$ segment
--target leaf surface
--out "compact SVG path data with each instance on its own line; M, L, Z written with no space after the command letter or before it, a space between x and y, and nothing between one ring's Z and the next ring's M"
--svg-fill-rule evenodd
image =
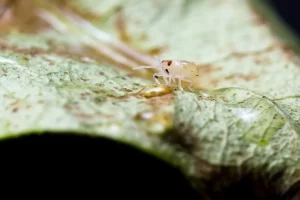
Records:
M75 24L77 18L70 18L69 12L58 12L54 9L47 12L42 9L49 6L42 1L33 5L42 12L58 18L54 21L49 21L36 33L26 31L7 28L7 32L2 33L0 60L0 133L2 138L47 131L56 132L67 131L104 137L121 141L155 155L180 168L197 188L201 190L204 175L208 177L224 167L232 167L237 170L263 168L272 175L284 169L280 184L280 190L283 194L299 177L300 141L300 109L299 105L300 83L298 78L300 74L299 58L276 34L269 23L263 20L247 1L235 0L216 0L208 1L192 0L156 1L84 1L78 0L73 2L70 10L95 27ZM200 68L201 76L193 81L194 91L170 89L164 86L151 86L154 82L151 73L138 72L130 69L150 58L140 56L141 60L119 57L129 52L120 47L120 41L138 52L150 55L159 54L162 59L176 59L196 62ZM151 93L155 88L164 91L160 95ZM106 40L99 30L108 34L111 38ZM111 48L120 48L117 52L111 53ZM86 17L83 13L90 13L93 17ZM13 28L14 20L7 22Z

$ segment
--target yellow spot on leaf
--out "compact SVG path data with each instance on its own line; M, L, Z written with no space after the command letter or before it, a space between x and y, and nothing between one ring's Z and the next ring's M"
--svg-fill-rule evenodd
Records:
M146 98L150 98L154 97L161 96L171 93L173 90L172 88L166 85L150 85L152 86L147 86L142 89L138 94L141 96L145 97Z

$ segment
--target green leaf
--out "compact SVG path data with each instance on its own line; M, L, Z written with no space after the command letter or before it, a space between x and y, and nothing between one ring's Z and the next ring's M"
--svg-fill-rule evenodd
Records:
M49 131L53 133L71 132L113 139L127 144L160 158L173 165L178 166L202 195L213 195L208 191L217 191L217 189L206 190L209 184L218 172L227 177L226 169L230 167L237 178L247 172L256 173L258 169L268 174L265 180L282 172L276 183L280 194L285 193L299 179L300 142L299 138L300 130L300 83L299 79L300 71L298 57L276 34L273 28L286 29L283 24L271 26L267 21L262 21L261 16L252 8L260 8L260 1L253 5L241 0L206 1L194 0L176 0L146 1L130 0L122 2L114 1L84 1L76 0L71 4L80 10L71 10L73 14L61 12L44 1L34 4L39 11L40 20L48 23L46 31L39 30L37 33L8 30L1 38L0 66L0 134L3 139L22 135ZM201 74L199 78L193 80L193 91L171 89L164 86L151 86L154 82L151 73L144 73L147 69L138 72L130 69L140 64L152 62L152 58L145 55L161 48L160 58L164 59L173 59L193 61L199 65ZM86 23L79 23L87 12L102 14L99 18L86 18ZM269 7L263 7L262 12L272 12ZM151 94L156 89L160 89L161 93ZM221 190L228 186L220 182ZM292 38L285 30L283 36ZM212 187L217 188L219 178ZM231 177L226 182L237 180ZM74 13L80 17L74 17Z

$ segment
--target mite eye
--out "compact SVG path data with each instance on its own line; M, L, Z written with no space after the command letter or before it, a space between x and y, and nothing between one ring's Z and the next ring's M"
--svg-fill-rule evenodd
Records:
M169 70L167 69L165 69L165 71L168 75L169 74Z

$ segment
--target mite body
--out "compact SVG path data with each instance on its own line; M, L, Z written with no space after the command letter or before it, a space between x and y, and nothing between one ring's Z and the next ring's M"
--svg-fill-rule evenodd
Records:
M162 60L162 61L157 58L156 57L156 61L153 66L140 66L133 69L137 70L135 69L153 68L158 70L158 72L152 75L157 84L161 84L160 83L158 79L159 77L163 77L164 80L167 85L170 86L172 82L176 82L176 79L178 79L178 86L180 90L183 90L182 85L182 81L185 81L189 83L188 87L191 91L191 87L193 83L193 80L199 76L199 69L197 65L195 63L182 60Z

